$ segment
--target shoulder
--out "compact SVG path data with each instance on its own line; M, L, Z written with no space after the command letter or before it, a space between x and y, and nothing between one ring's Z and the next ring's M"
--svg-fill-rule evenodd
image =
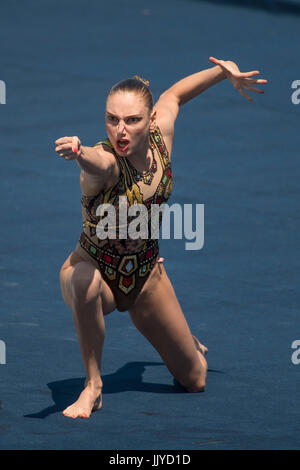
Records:
M93 145L93 147L97 152L101 158L101 160L104 164L105 165L103 166L108 168L116 164L116 155L113 147L108 138L100 141Z

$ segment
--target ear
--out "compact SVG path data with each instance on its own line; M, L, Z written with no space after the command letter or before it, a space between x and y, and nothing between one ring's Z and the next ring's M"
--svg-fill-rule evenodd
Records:
M156 126L156 110L155 110L151 112L150 123L150 130L152 131Z

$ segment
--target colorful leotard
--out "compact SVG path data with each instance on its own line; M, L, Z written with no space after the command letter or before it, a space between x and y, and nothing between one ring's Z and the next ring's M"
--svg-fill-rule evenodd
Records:
M142 288L159 257L159 247L157 238L151 240L151 206L155 204L160 205L166 202L170 196L172 189L172 176L170 159L160 130L157 126L150 134L150 145L156 150L159 157L159 162L153 161L152 165L153 175L153 184L145 183L137 178L137 172L127 158L118 156L108 139L99 142L93 146L106 145L112 150L119 166L120 173L117 183L106 191L93 196L82 195L81 199L84 230L81 234L79 242L82 248L86 250L90 256L97 260L101 274L113 292L117 309L121 311L128 310L135 300ZM119 196L125 196L124 200L128 207L138 203L146 206L148 215L148 238L132 239L128 237L124 239L120 238L121 227L119 220ZM116 211L116 237L99 239L96 229L101 217L95 214L100 204L112 204ZM161 212L156 222L159 226L163 217Z

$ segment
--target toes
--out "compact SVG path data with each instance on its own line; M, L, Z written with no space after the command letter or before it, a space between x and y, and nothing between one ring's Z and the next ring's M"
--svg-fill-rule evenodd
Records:
M72 418L76 418L77 416L73 413L71 411L65 410L61 413L64 415L64 416Z
M208 353L208 348L201 344L197 337L193 335L192 336L194 340L195 345L198 351L204 356Z
M88 411L81 409L74 411L73 412L71 408L70 411L68 408L62 412L63 415L67 417L74 418L72 419L79 418L89 418L91 414Z
M85 402L79 400L62 411L62 414L67 417L74 418L82 418L86 419L90 417L93 410L94 411L100 409L102 406L102 395L100 394L96 399L94 402L93 406L90 406L89 399L88 402L85 398Z

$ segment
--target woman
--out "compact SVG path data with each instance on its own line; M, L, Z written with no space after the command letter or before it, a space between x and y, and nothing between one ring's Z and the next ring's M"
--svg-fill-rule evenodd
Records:
M158 351L170 372L188 392L202 392L205 387L207 364L205 357L207 350L190 331L160 257L157 240L145 237L133 238L122 232L120 200L125 204L125 209L141 204L147 208L151 223L150 209L152 205L165 203L169 198L172 188L171 155L175 121L181 106L207 89L227 77L246 99L252 101L246 90L263 93L262 89L254 88L252 84L266 84L266 80L252 78L258 71L242 73L234 62L209 58L215 66L180 80L163 93L155 105L147 82L138 76L118 83L111 90L106 101L106 127L108 138L92 147L83 146L78 136L61 138L55 141L57 154L67 160L75 160L81 169L80 176L82 211L84 229L75 250L70 254L60 270L60 279L62 295L67 305L72 310L86 373L85 386L77 401L63 411L64 416L86 418L102 406L101 358L105 332L104 316L116 309L120 311L128 310L133 323ZM115 237L99 236L99 222L104 220L104 214L98 210L105 203L116 210Z

